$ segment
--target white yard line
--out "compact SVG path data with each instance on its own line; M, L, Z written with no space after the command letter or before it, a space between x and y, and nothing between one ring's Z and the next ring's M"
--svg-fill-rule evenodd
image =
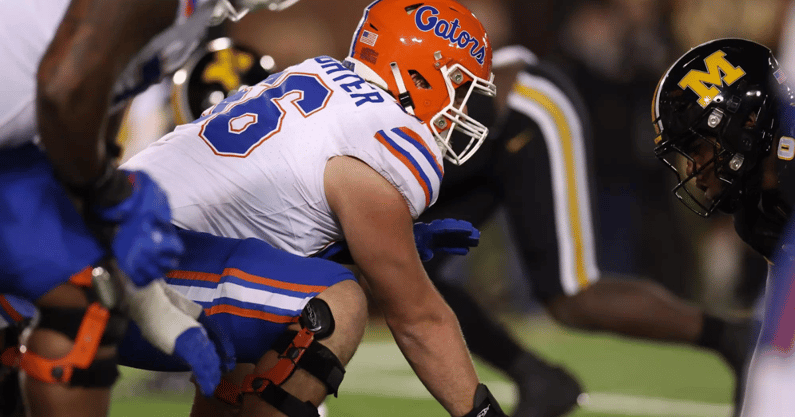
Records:
M341 394L363 394L384 397L431 399L430 395L413 373L398 349L393 342L366 342L361 345L348 367L345 378L340 388ZM712 403L602 392L593 392L588 394L581 405L582 409L599 413L622 415L680 417L726 417L731 414L732 405L723 403ZM513 384L498 380L486 380L490 390L506 406L515 404L516 398Z
M722 403L711 403L663 398L600 392L588 393L588 398L582 408L590 411L624 415L661 416L672 417L725 417L730 416L733 409L733 405Z

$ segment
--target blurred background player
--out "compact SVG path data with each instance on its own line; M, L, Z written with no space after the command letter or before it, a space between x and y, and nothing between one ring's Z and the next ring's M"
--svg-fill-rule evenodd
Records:
M476 152L489 130L467 114L467 102L473 94L493 95L490 42L481 24L467 8L453 1L378 0L366 7L344 63L324 55L309 59L242 90L211 107L196 121L181 126L127 161L123 166L145 170L163 185L173 206L175 226L192 231L266 244L291 253L293 258L312 256L337 241L345 240L400 349L431 393L452 416L504 416L477 377L455 318L423 271L412 227L413 220L436 200L445 160L461 165ZM275 284L262 273L240 275L235 268L222 268L219 278L204 269L217 262L205 254L206 245L191 245L190 233L180 233L189 250L181 265L189 271L172 271L168 281L175 288L205 305L223 328L233 329L239 358L255 366L239 366L225 383L243 393L241 413L270 413L274 407L294 417L302 414L280 406L309 400L315 407L332 389L302 373L286 374L274 360L276 351L260 359L244 355L244 349L264 351L272 347L259 331L252 335L239 322L250 316L277 325L289 298L252 290L252 282L294 293L307 291ZM365 324L363 294L353 281L345 280L321 292L319 299L337 290L337 298L326 298L337 327L324 342L344 365L357 346ZM270 304L266 314L240 313L256 301ZM193 412L212 413L214 405L197 396ZM241 397L225 388L221 399L237 405ZM270 394L282 385L289 394L284 404ZM279 267L283 263L262 261L260 272ZM452 131L461 131L463 141L451 144ZM319 264L318 259L301 259L308 265ZM243 289L236 278L249 282ZM227 262L241 261L232 255ZM416 40L405 44L404 36ZM305 286L318 286L311 279Z
M781 246L780 239L791 213L794 189L791 183L790 162L793 158L793 105L795 97L785 74L768 48L760 44L743 39L730 38L711 41L693 48L677 60L662 77L652 100L652 120L657 133L655 155L676 174L678 182L673 192L686 207L705 218L717 212L732 214L736 233L760 255L770 260ZM744 415L772 415L760 411L777 409L770 396L758 396L760 385L771 386L757 375L749 380L752 403L743 408ZM781 299L788 290L779 269L776 283L767 299L772 312L781 309ZM771 345L770 332L766 331L760 340L762 355ZM775 326L776 320L768 320L768 326Z
M592 173L588 162L592 146L590 122L584 104L572 82L552 63L539 60L523 47L506 47L495 52L495 67L517 65L519 70L503 106L499 123L479 154L467 166L448 168L437 204L421 216L423 220L451 217L470 221L481 228L502 206L505 210L507 236L516 248L527 284L555 320L576 329L613 332L622 335L671 342L685 343L717 350L739 377L750 342L749 324L735 323L710 315L676 297L660 285L649 280L600 278L601 272L597 262L592 201ZM440 256L426 265L430 276L457 315L471 351L507 374L518 384L519 402L513 416L559 416L576 404L581 388L571 375L546 363L516 341L510 333L494 321L461 286L460 269L451 266L448 258ZM473 106L474 112L495 106ZM505 70L501 74L511 77L515 72Z
M95 2L78 0L51 2L0 2L0 41L4 60L3 97L0 101L0 169L3 207L0 293L14 294L36 303L42 316L20 351L7 351L3 361L25 370L24 387L29 415L107 415L110 388L117 376L115 348L126 318L113 309L122 295L113 285L130 286L129 292L147 295L165 271L174 266L182 247L170 222L170 212L165 196L145 174L117 171L115 159L120 153L114 139L124 104L152 83L179 67L199 42L209 24L230 16L236 19L253 6L278 6L280 2L244 1L237 10L229 1L185 1ZM172 326L164 331L162 341L169 353L174 353L194 366L196 379L205 391L212 391L220 376L218 353L199 323L185 315L182 329ZM130 316L151 307L175 308L167 299L144 296L141 303L131 303ZM98 289L98 281L109 277L118 283ZM107 261L112 256L126 277L119 282L115 264Z

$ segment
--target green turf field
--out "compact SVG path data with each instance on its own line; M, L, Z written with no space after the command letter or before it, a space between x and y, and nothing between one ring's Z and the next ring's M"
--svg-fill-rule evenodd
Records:
M507 321L522 339L550 361L565 364L581 381L590 395L588 403L570 415L579 417L626 416L661 416L724 417L729 415L733 380L727 367L714 355L673 345L660 345L607 336L564 331L540 316L531 320L524 318ZM414 375L383 327L373 323L349 367L338 398L330 398L327 403L330 417L366 417L445 416L445 412L430 396ZM188 416L192 393L153 393L141 388L146 373L125 368L116 388L111 417L140 416L152 417L167 416ZM513 386L499 374L479 364L478 372L507 410L511 409L515 400Z

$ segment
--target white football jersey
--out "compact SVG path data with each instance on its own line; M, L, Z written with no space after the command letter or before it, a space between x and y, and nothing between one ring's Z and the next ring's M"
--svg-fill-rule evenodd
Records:
M2 71L0 78L0 140L0 148L20 145L32 141L36 133L35 108L36 73L39 63L55 32L69 4L69 0L0 0L0 67Z
M428 128L418 119L406 113L389 94L365 81L332 57L318 57L303 62L233 95L207 111L193 123L182 125L129 160L122 168L145 170L166 191L171 205L174 222L179 227L234 238L260 238L278 248L303 256L315 254L329 244L343 239L342 231L326 200L323 181L326 162L334 156L352 156L366 163L396 187L403 196L414 219L435 201L443 174L441 153Z
M0 148L16 146L33 141L37 134L35 102L36 88L36 74L39 64L61 21L69 4L69 0L0 0L0 67L3 71L0 80ZM113 94L116 102L130 98L161 78L179 68L198 44L205 32L217 0L180 0L174 24L152 39L131 61L114 87Z

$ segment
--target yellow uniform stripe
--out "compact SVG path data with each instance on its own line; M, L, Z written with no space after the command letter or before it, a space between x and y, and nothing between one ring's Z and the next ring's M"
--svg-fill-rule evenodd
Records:
M576 165L574 159L574 148L568 121L563 111L557 103L541 91L516 83L513 90L517 93L538 103L552 115L559 132L565 165L565 171L567 187L569 222L571 226L575 248L575 255L577 280L583 289L588 286L589 282L585 267L585 259L582 238L581 221L579 211L579 205L578 190L576 178Z

